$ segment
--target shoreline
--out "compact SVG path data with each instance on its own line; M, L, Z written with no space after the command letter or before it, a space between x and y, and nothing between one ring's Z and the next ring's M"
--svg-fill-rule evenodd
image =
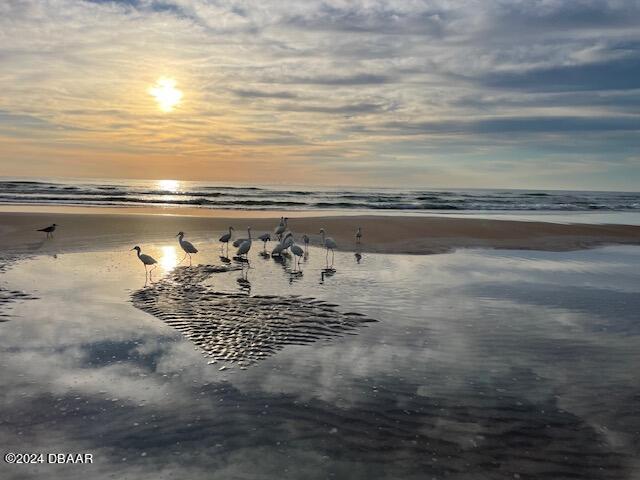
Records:
M273 232L281 214L290 217L289 226L300 244L303 232L310 236L312 245L320 245L319 229L323 229L338 242L338 251L356 251L354 236L358 225L363 228L363 240L358 251L370 253L421 254L445 253L460 248L477 248L561 251L577 250L615 244L640 245L640 226L600 224L565 224L545 222L426 216L388 215L294 216L296 212L270 212L271 216L257 216L254 211L252 216L235 215L236 211L223 211L224 216L207 215L203 216L168 214L163 212L92 212L88 213L52 212L0 212L0 248L6 253L59 253L76 251L99 250L139 244L174 242L177 231L184 231L188 238L201 243L203 248L219 248L218 238L231 225L235 227L234 238L246 237L246 227L251 225L254 238L265 232ZM45 240L45 235L36 230L52 223L61 225L52 240Z

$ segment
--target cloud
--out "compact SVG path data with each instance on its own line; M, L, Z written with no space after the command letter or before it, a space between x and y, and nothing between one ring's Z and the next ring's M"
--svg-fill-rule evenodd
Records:
M548 116L546 117L512 117L492 118L464 121L393 122L386 123L383 127L405 134L532 134L548 133L557 134L585 132L635 132L640 131L640 123L636 117L620 117L602 118L559 116Z
M425 1L375 0L290 2L176 0L52 1L21 0L0 3L1 111L0 140L7 157L0 159L3 171L25 171L14 159L33 158L37 151L50 151L51 170L60 175L61 160L73 145L76 155L88 158L80 173L74 163L71 174L118 176L127 163L130 171L148 172L150 158L180 158L173 170L163 170L163 175L205 177L225 180L244 175L245 182L264 181L259 164L278 174L277 182L292 180L295 173L281 168L294 158L306 171L302 178L331 182L351 170L351 163L367 162L372 169L367 181L386 183L391 144L407 169L406 182L418 181L414 171L440 167L438 159L451 152L451 133L462 148L500 157L509 148L513 155L510 165L528 172L526 164L534 155L530 137L548 133L539 155L567 155L592 157L595 150L610 165L633 153L640 76L640 3L623 1ZM174 77L184 94L183 103L169 116L160 116L147 90L161 76ZM622 185L613 171L601 181L627 190L638 176ZM103 152L114 151L113 171L91 152ZM222 170L211 166L233 165L240 160L256 168ZM259 132L275 127L285 134L263 137ZM460 172L466 163L459 157L451 167ZM586 132L601 144L576 136ZM11 143L19 129L22 144ZM597 187L585 177L585 188Z
M292 92L284 91L271 91L248 89L233 89L232 92L236 95L243 98L264 98L287 99L293 99L298 97L298 95Z
M328 75L306 76L296 76L286 77L280 80L284 83L302 84L328 86L347 86L370 85L377 85L391 82L391 77L384 75L365 73L357 73L350 75ZM273 81L279 81L275 79Z
M603 62L574 65L540 68L516 72L489 73L480 78L481 84L491 88L521 89L531 91L549 92L568 91L568 92L590 90L602 91L609 90L627 90L640 89L640 56L636 57L621 59L608 62Z

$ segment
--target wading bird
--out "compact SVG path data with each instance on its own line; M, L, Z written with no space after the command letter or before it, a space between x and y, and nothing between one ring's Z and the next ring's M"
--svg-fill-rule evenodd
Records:
M301 247L294 243L290 246L290 248L291 252L295 255L294 261L294 265L298 264L297 265L298 268L299 266L300 260L303 255L304 255L304 251ZM297 262L296 264L296 260L297 258Z
M46 234L46 238L51 238L53 237L53 233L58 225L54 223L54 224L51 225L47 227L40 229L36 230L38 231L47 233Z
M282 256L283 246L281 243L277 243L279 244L276 244L271 253L272 256Z
M131 251L137 251L137 255L140 260L143 264L145 268L145 275L149 274L150 275L153 270L157 267L157 262L154 258L149 255L141 253L141 248L138 246L136 246L131 249ZM147 267L151 265L156 265L152 269L148 271Z
M325 237L325 233L324 229L320 229L320 232L322 240L322 245L326 248L326 252L327 266L328 264L328 254L330 249L332 253L332 260L331 265L333 265L335 252L334 254L334 249L337 248L337 244L333 238L329 237Z
M358 227L356 234L355 233L356 244L360 244L361 242L362 234L361 227Z
M281 220L279 225L275 228L274 233L277 235L279 240L283 239L282 238L283 233L286 231L288 218L286 217L281 217Z
M295 242L294 239L292 232L287 232L284 236L283 240L281 242L283 246L283 251L290 248Z
M248 239L247 239L239 245L237 252L237 256L240 256L245 255L245 258L248 262L248 258L247 255L251 247L252 243L251 231L251 227L247 227L248 235Z
M179 243L181 247L185 253L185 257L178 263L181 263L188 255L190 262L190 267L192 261L191 254L194 254L198 252L197 248L193 244L186 240L184 240L184 234L181 230L177 235Z
M227 233L223 235L219 238L219 242L221 242L221 250L223 250L225 243L228 251L228 243L230 240L232 235L232 231L234 230L232 226L230 226L229 229L228 233Z
M266 233L258 237L262 242L263 240L263 250L266 250L266 243L269 241L271 241L271 237L269 233Z
M310 239L309 238L305 233L302 237L305 248L305 251L308 251L308 247Z

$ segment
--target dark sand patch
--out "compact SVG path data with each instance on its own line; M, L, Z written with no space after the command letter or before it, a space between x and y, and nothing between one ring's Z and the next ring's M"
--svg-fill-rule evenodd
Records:
M8 312L11 305L18 301L25 300L36 299L38 298L26 292L18 290L14 290L3 287L0 284L0 322L6 322L12 317ZM14 265L21 259L25 258L14 255L12 256L0 256L0 274L4 273Z
M287 345L303 345L352 333L364 323L377 321L358 313L337 311L336 305L309 297L291 296L251 296L245 293L223 293L200 283L212 275L237 269L218 266L201 265L176 268L171 274L150 286L132 293L132 301L134 306L157 317L180 332L212 359L212 363L219 361L238 365L243 368L276 353Z

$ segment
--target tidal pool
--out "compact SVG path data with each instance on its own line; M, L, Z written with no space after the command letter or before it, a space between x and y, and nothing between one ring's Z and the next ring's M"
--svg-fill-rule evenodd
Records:
M634 479L640 475L640 247L610 247L578 252L460 250L450 254L419 256L335 253L335 272L325 272L325 253L313 247L297 271L290 260L280 263L253 253L249 267L200 275L196 264L240 266L222 261L214 250L194 258L194 268L175 269L180 257L172 244L145 247L161 264L145 287L144 269L131 251L73 253L22 259L0 273L0 285L9 300L0 303L0 355L0 387L4 395L0 412L0 442L5 452L92 453L94 462L87 465L0 465L0 478L235 479L373 479L576 479ZM248 324L243 312L268 311L286 324L287 315L299 315L297 326L279 343L278 323L260 331L261 313ZM269 355L254 355L247 364L222 358L221 349L252 348L254 336L268 339ZM136 295L149 295L180 272L183 290L171 290L172 300L154 295L152 311L135 304ZM226 328L215 330L216 357L196 345L209 341L207 322L214 326L224 319ZM351 322L349 314L372 320L321 334L333 320ZM228 310L207 307L203 301L223 294ZM168 323L171 317L188 324L189 339ZM202 322L191 329L195 311ZM320 317L316 305L329 305ZM29 295L19 298L10 295L18 290Z

